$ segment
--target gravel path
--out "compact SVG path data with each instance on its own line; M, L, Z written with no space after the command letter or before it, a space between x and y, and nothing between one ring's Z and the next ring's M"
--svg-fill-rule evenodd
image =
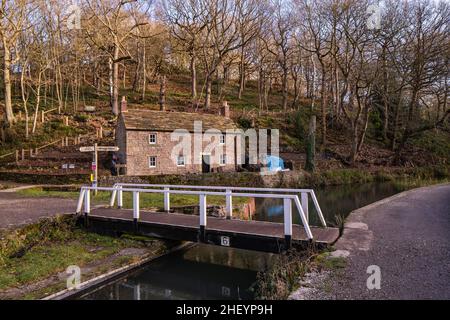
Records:
M0 193L0 229L13 228L32 223L38 221L41 217L53 216L57 214L70 213L75 212L76 206L76 201L71 199L51 198L28 198L12 192L2 191Z
M347 267L333 273L321 286L314 296L309 298L322 299L450 299L450 184L411 190L355 211L350 216L343 236L336 245L340 253L349 254L347 258ZM381 289L368 290L366 282L369 276L366 269L371 265L376 265L380 267L381 275Z

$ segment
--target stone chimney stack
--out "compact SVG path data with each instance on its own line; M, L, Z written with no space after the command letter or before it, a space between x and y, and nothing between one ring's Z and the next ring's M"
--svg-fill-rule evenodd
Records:
M120 112L127 112L127 104L126 97L124 96L122 96L121 106L120 108Z
M221 115L227 118L230 118L230 109L228 104L227 101L223 101L222 106L220 112Z

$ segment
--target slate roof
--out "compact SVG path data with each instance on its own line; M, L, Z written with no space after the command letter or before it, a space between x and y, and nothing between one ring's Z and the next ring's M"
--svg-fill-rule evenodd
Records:
M190 132L194 132L194 121L202 121L202 127L203 131L214 128L223 131L230 129L237 129L237 127L233 120L219 115L196 113L178 112L162 111L135 109L129 109L128 111L121 114L124 120L125 127L127 130L150 131L167 131L171 132L177 129L185 129Z

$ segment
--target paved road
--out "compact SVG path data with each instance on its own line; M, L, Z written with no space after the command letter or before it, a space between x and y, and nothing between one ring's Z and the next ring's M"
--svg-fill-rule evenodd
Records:
M15 193L7 192L0 192L0 229L12 228L24 225L38 221L41 217L52 216L58 214L74 212L76 207L76 201L71 199L49 198L29 198L21 196Z
M350 215L344 235L336 245L336 249L349 251L347 268L333 275L328 287L328 296L320 298L343 299L450 299L450 184L411 190L365 208L359 209ZM381 290L368 290L366 283L369 276L366 268L371 265L379 265L381 272Z

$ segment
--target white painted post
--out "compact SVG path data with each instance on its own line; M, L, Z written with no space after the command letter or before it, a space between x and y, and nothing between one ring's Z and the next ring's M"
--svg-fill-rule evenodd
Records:
M82 213L80 212L82 211L83 199L84 199L86 190L83 187L80 191L80 193L77 204L76 214Z
M117 188L118 188L115 184L113 187L114 189L111 194L110 203L110 207L113 207L114 205L117 193Z
M286 248L290 248L291 247L292 239L292 202L290 198L285 198L283 199L284 203L284 231L286 244Z
M301 220L308 238L308 239L312 240L313 238L313 236L307 220L304 213L299 199L298 196L295 196L294 200L295 200L296 205L300 215Z
M118 202L118 207L120 210L123 206L123 195L122 186L119 186L118 195L117 204Z
M140 211L139 196L140 196L139 192L134 191L133 194L133 218L136 223L139 220L140 216Z
M134 288L134 300L141 300L141 295L140 284L138 283Z
M305 214L306 219L309 223L309 216L308 199L308 193L301 193L301 200L302 208Z
M164 211L166 212L170 212L170 188L164 188L165 192L164 193Z
M200 241L205 242L206 240L205 231L207 224L207 210L206 195L204 194L200 194L199 199L199 206L200 226Z
M86 216L90 213L90 190L88 189L86 190L85 191L84 208L84 212Z
M311 190L311 196L317 211L322 225L323 227L327 227L327 225L324 217L317 199L315 194L313 190Z
M226 215L227 219L232 219L233 212L232 199L232 191L231 189L227 189L226 192Z

